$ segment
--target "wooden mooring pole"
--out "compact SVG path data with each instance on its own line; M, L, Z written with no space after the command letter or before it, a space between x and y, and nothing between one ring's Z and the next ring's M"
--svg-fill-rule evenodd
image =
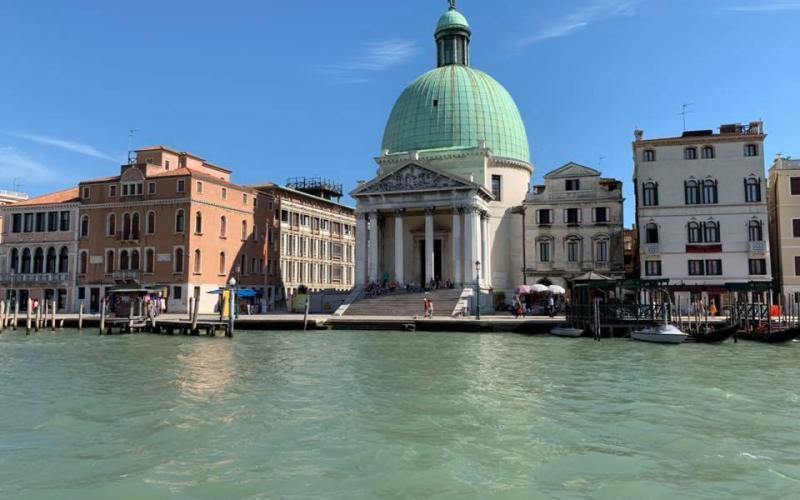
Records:
M308 296L305 298L304 314L303 330L307 332L308 318L310 307L310 302Z
M192 332L195 332L197 330L197 326L199 314L200 292L199 288L196 288L194 294L194 298L190 297L190 303L192 307L190 311Z
M51 304L51 308L50 312L51 316L50 315L51 321L51 331L55 332L56 328L56 301L52 299Z
M32 301L29 297L27 301L26 318L26 335L30 334L31 329L32 325Z
M15 297L14 304L14 311L13 316L12 331L16 331L18 327L19 303L17 297L16 299Z
M0 333L1 333L5 330L6 318L6 301L2 300L4 301L0 301Z
M84 303L82 301L79 306L78 319L78 330L81 331L83 327L83 325Z
M103 335L105 331L106 309L106 301L104 297L101 301L101 312L99 328L99 335Z

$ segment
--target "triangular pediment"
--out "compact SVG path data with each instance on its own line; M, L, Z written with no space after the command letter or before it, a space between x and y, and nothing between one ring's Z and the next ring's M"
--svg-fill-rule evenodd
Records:
M598 177L602 174L594 169L572 162L571 162L549 173L544 176L545 179L572 178L585 177Z
M483 187L474 183L430 167L425 167L415 163L410 163L398 168L360 186L352 192L351 196L357 196L379 194L403 193L445 190L462 190L480 189Z

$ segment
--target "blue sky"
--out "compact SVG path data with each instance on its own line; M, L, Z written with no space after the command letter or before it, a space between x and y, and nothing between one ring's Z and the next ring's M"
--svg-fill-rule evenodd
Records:
M0 188L10 189L16 177L23 190L35 195L74 185L80 179L114 175L127 154L129 129L136 129L132 147L162 144L197 154L233 170L236 182L282 181L296 175L333 177L351 189L357 180L372 178L384 126L394 101L408 84L435 64L433 28L448 3L444 0L369 1L365 0L254 1L56 1L0 0ZM473 65L493 75L512 92L527 125L537 176L574 160L626 181L626 226L633 222L631 142L634 128L643 127L646 137L671 136L682 132L681 104L694 103L687 118L689 128L715 128L721 124L762 119L766 121L768 167L777 152L800 157L799 95L800 0L507 0L502 2L459 0L459 7L473 26Z

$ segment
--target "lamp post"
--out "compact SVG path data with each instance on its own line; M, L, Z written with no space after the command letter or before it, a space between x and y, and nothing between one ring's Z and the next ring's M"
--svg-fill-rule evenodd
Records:
M236 287L237 281L235 277L231 277L229 281L230 288L229 307L229 323L228 334L232 335L234 332L235 312L234 314L235 306Z
M476 293L476 320L481 320L480 311L480 269L481 265L480 261L475 261L476 275L476 283L475 287Z

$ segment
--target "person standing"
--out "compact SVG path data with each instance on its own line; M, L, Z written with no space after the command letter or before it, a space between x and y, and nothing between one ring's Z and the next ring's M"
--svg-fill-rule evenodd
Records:
M428 298L428 314L430 319L433 319L434 313L434 304L432 299Z
M548 311L550 318L554 317L555 313L555 303L553 295L550 295L549 299L548 300Z

